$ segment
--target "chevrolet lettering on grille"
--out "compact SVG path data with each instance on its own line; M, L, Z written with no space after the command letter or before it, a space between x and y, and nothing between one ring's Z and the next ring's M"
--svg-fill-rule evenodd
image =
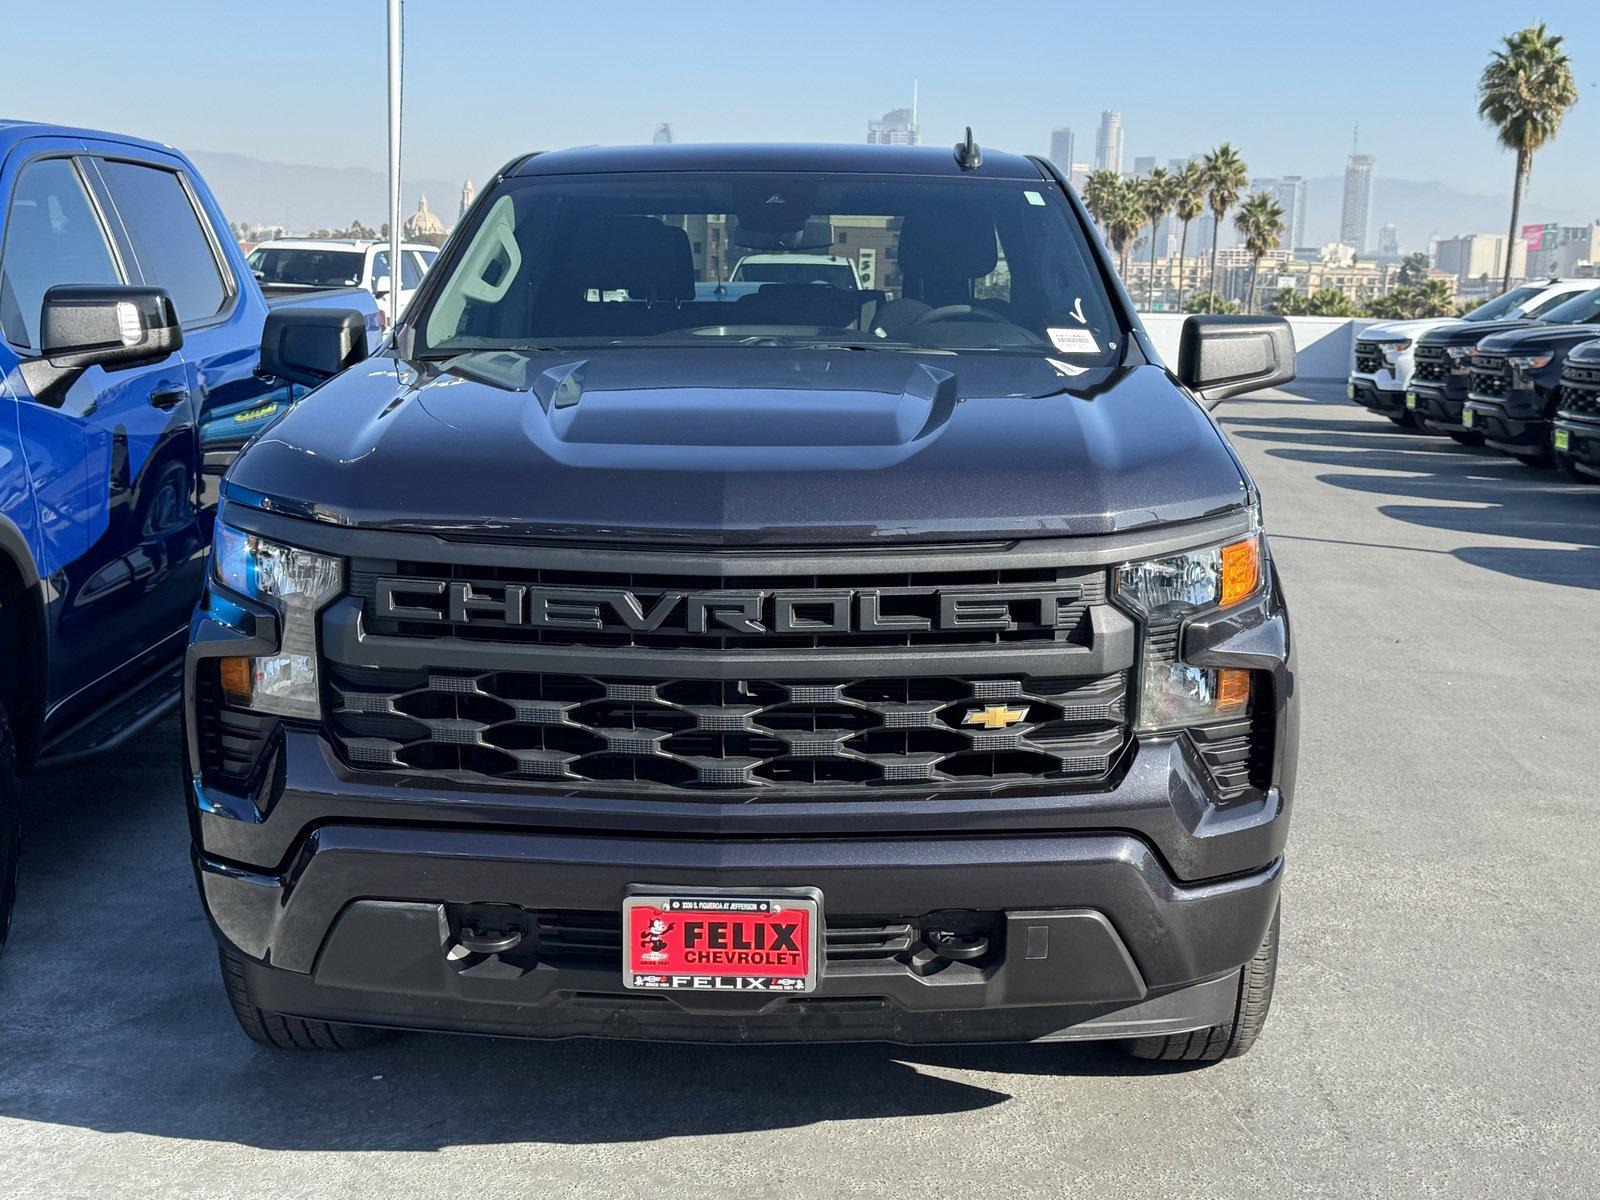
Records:
M748 590L638 592L622 589L584 589L384 577L375 582L373 613L380 618L402 621L593 631L614 630L648 634L670 624L696 634L914 633L935 630L1011 630L1026 625L1051 629L1067 623L1068 606L1081 599L1080 588L1044 586L1036 589ZM931 602L929 617L902 610L918 601Z

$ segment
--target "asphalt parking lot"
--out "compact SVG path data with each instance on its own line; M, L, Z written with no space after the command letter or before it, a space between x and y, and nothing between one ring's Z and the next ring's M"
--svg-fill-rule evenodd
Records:
M707 1048L578 1042L546 1044L410 1035L352 1055L280 1055L247 1043L227 1011L188 865L172 723L113 760L33 786L20 908L0 976L0 1196L640 1196L645 1195L1590 1196L1600 1175L1600 906L1595 902L1600 784L1600 490L1393 426L1342 401L1342 389L1314 387L1223 406L1223 421L1267 497L1266 518L1297 622L1304 701L1300 786L1285 887L1284 954L1272 1019L1250 1057L1201 1071L1151 1067L1095 1045L907 1050L887 1046Z

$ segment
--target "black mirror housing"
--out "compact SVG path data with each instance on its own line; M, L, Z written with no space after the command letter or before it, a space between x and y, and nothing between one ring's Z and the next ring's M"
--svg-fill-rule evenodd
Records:
M1209 409L1222 400L1245 393L1286 384L1296 377L1294 336L1288 322L1280 317L1221 315L1198 315L1187 318L1181 333L1178 377Z
M163 288L115 285L59 285L48 289L43 299L40 324L41 355L57 370L78 371L97 365L108 368L129 367L157 362L182 348L183 335L172 300Z
M366 317L356 309L330 309L310 307L286 307L269 312L263 330L258 373L309 387L315 387L367 357Z

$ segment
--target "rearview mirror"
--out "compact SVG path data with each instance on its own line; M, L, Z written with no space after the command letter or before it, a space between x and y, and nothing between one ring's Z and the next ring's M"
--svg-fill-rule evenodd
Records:
M183 334L172 300L163 288L117 285L60 285L48 289L42 300L39 329L40 357L22 362L22 374L35 399L53 405L88 368L125 369L161 361L182 348Z
M1288 322L1280 317L1217 315L1190 316L1182 328L1177 378L1193 391L1207 409L1230 397L1291 382L1296 375L1294 338Z
M285 307L269 312L263 329L260 358L257 373L314 388L367 356L366 322L362 313L354 309L328 309L309 307Z

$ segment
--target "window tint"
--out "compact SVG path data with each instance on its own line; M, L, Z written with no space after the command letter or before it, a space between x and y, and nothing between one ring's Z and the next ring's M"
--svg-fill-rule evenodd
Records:
M1589 292L1567 295L1561 304L1541 309L1539 315L1543 320L1556 324L1592 324L1600 320L1600 289Z
M186 323L216 315L226 302L227 292L215 256L192 203L177 174L166 170L125 162L109 161L102 163L102 173L122 219L145 282L168 290L181 321Z
M360 251L273 247L264 245L253 251L248 260L249 266L264 285L292 288L328 288L358 285L361 280L363 256Z
M402 285L405 290L411 290L420 285L425 269L420 267L417 252L402 252Z
M114 284L122 281L103 230L72 163L66 159L46 159L31 164L22 171L9 205L4 249L0 254L0 322L9 341L21 347L34 349L44 293L53 286L65 284Z
M1552 296L1529 308L1522 315L1529 317L1535 317L1549 320L1553 318L1554 311L1565 306L1573 300L1575 296L1582 296L1586 293L1574 292L1566 292Z

